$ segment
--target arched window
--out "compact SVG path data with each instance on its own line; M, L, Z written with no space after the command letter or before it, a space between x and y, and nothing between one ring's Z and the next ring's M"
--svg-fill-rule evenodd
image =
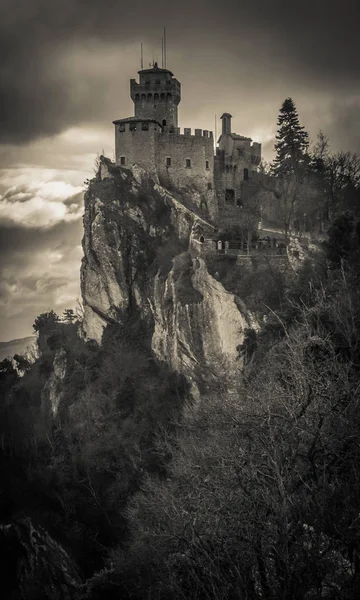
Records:
M152 94L150 93L148 93L147 98L148 101L152 101Z

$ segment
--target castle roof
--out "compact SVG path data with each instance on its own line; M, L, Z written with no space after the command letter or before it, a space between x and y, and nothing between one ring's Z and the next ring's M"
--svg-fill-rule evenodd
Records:
M163 73L167 73L173 76L173 74L170 70L162 68L159 68L157 63L155 62L154 66L153 67L149 69L145 69L138 71L138 74L148 74L155 73L153 74Z
M252 141L252 138L240 135L241 134L232 133L228 134L234 139L244 140L248 141Z
M132 122L152 122L162 126L157 120L150 118L141 117L137 116L132 116L130 117L124 118L116 120L113 121L113 124L123 123Z

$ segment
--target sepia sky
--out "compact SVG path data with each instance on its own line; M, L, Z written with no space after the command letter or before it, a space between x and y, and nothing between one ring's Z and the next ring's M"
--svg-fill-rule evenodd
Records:
M41 312L52 309L60 314L65 307L74 307L79 291L84 179L92 177L95 155L103 151L112 159L114 150L112 120L133 114L128 82L140 67L140 41L144 46L144 66L157 59L161 64L161 38L164 24L167 28L168 54L167 65L182 83L182 100L179 107L180 127L214 129L215 119L225 112L233 114L233 130L263 143L263 156L270 161L280 104L288 95L294 99L301 122L314 140L320 128L329 136L332 149L360 151L359 9L357 1L289 0L232 0L222 3L211 0L152 0L100 0L0 0L0 244L1 248L0 317L0 341L31 335L34 318Z

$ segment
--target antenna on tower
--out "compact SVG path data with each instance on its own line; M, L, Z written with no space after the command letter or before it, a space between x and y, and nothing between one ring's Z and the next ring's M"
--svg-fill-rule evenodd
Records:
M141 70L143 70L143 45L141 41Z
M164 26L164 39L163 43L164 47L164 68L166 69L167 60L167 56L166 39L166 29Z
M164 67L164 39L163 36L161 40L162 44L162 62L161 64L163 69Z

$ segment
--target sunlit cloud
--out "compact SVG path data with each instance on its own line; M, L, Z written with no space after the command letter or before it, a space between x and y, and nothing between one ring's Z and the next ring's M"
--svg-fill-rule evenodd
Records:
M79 196L83 191L83 186L74 186L63 181L51 181L47 182L35 181L29 184L18 186L13 186L5 192L0 201L0 221L19 224L25 227L52 227L56 222L63 221L67 222L79 219L83 213L83 208ZM70 198L74 198L74 203L64 202Z

